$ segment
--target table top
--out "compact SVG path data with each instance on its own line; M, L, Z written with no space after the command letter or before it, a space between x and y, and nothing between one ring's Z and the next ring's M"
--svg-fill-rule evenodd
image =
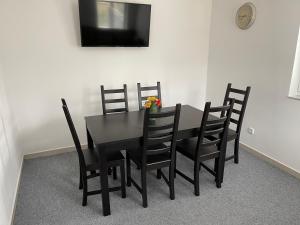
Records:
M144 110L140 111L131 111L127 113L122 113L103 115L89 116L85 118L87 129L95 145L107 145L120 143L125 142L134 142L138 141L142 138L143 134L143 130ZM183 138L192 136L196 136L198 130L201 124L202 116L204 112L200 110L189 105L182 105L180 117L178 132L178 138ZM167 110L169 107L163 109Z

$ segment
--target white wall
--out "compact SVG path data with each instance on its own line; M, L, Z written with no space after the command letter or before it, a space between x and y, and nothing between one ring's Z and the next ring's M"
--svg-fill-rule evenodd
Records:
M17 133L17 128L14 120L10 111L10 108L6 97L5 86L3 82L3 78L2 69L0 63L0 225L6 225L10 224L11 219L13 210L17 186L20 174L23 154L17 150L18 148L15 137Z
M300 109L300 101L287 98L292 73L300 20L300 1L292 0L288 1L282 0L252 0L257 8L257 20L250 29L245 31L239 30L235 24L235 11L246 1L242 0L213 0L212 13L208 75L207 98L219 105L224 95L227 82L232 82L234 87L241 88L251 85L252 89L243 127L242 136L242 141L294 169L300 172L300 154L299 147L300 119L299 115ZM254 127L256 131L255 135L249 135L245 130L250 126Z
M9 100L19 128L18 140L22 145L24 154L50 149L73 145L61 108L60 97L65 97L68 103L83 144L86 140L85 136L84 119L85 115L97 114L101 112L100 103L100 84L104 84L108 88L118 88L124 83L128 84L129 90L130 110L137 109L136 83L154 84L157 80L162 82L163 101L167 106L178 102L195 105L199 107L203 105L206 91L206 77L210 22L211 0L158 0L138 1L152 4L152 10L150 48L80 48L78 9L77 0L39 0L18 1L2 0L0 4L0 61L3 65Z

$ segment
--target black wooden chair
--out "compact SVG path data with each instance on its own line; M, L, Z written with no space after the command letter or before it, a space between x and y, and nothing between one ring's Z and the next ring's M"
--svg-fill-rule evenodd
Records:
M111 113L128 112L128 103L127 90L127 86L125 83L123 86L123 89L104 89L104 87L102 84L101 87L102 107L103 111L103 115L109 114ZM121 98L113 98L115 99L110 98L109 100L106 95L109 94L122 94L125 96ZM108 105L115 104L115 103L120 104L124 103L124 107L113 108L107 107Z
M95 172L100 169L100 163L98 155L96 150L92 149L85 150L83 151L74 125L70 114L65 100L61 99L63 105L62 106L72 137L75 145L79 160L80 172L80 176L79 189L83 189L83 195L82 206L87 206L87 196L93 195L101 193L101 190L88 191L88 185L87 180L96 177L100 176L99 172ZM120 152L112 153L108 153L108 165L112 167L120 167L121 177L121 187L115 187L108 189L111 191L116 191L121 190L122 198L126 197L125 169L124 161L125 161L123 156ZM90 172L90 175L87 173Z
M169 187L171 200L175 199L174 183L175 165L175 149L181 105L177 104L175 110L161 110L156 113L150 113L149 109L145 110L144 120L143 135L141 146L134 149L127 150L126 158L127 176L127 185L131 187L131 182L142 195L143 203L143 207L148 207L147 196L146 173L149 170L157 170L157 179L163 178ZM131 178L131 164L130 166L131 159L141 170L141 187ZM160 169L165 167L169 167L169 178L168 180ZM152 123L153 119L155 119L155 124Z
M200 193L199 186L199 171L202 166L215 177L216 184L217 188L221 188L222 178L224 170L224 166L226 153L226 146L227 140L226 140L230 118L232 111L234 100L231 100L230 104L226 106L215 107L211 107L211 103L209 102L206 103L198 137L189 139L184 139L177 142L176 147L176 151L180 152L181 154L194 161L194 178L192 179L176 168L175 172L194 185L194 192L197 197ZM211 159L215 159L214 165L214 169L210 169L207 165L203 164L203 162ZM220 118L212 117L208 115L211 113L220 113L225 112ZM211 140L207 139L212 135L217 135L218 138Z
M227 142L235 140L234 149L234 155L230 156L226 158L226 161L233 159L236 164L239 162L239 146L240 134L243 120L247 104L251 88L249 85L245 90L236 89L231 87L232 85L230 82L227 86L227 88L225 96L223 105L226 105L233 97L235 100L234 107L232 111L232 115L230 121L231 123L235 125L235 129L233 130L230 129L228 133ZM238 95L240 97L235 97ZM236 95L234 96L231 95Z
M139 110L140 110L144 109L143 104L147 99L148 97L153 96L154 96L160 99L161 101L161 90L160 81L159 83L158 81L156 86L144 86L142 87L140 83L137 83L138 95ZM141 93L145 92L149 92L147 91L155 91L158 93L155 95L150 95L148 94L144 95Z
M127 85L125 84L123 84L123 89L104 89L104 87L105 86L101 85L101 93L102 103L103 115L105 115L115 113L128 112L128 102L127 89ZM108 98L107 95L111 95L113 94L120 94L124 96L120 98ZM124 107L112 108L109 106L107 105L111 105L116 103L117 104L124 104ZM115 167L113 167L113 178L116 179L117 179L117 171ZM109 169L109 174L111 174L111 169Z

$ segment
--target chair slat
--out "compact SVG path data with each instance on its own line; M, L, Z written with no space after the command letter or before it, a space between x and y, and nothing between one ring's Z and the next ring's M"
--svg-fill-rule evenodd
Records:
M222 128L217 129L209 130L204 131L204 136L214 135L222 133L224 130L223 126Z
M149 137L152 138L160 138L165 137L169 135L172 135L172 129L167 129L169 130L152 131L149 131Z
M224 121L223 123L213 124L209 124L205 126L206 128L206 130L215 130L223 127L224 125Z
M170 129L175 125L172 123L168 124L167 124L159 126L149 126L149 131L154 131L163 130Z
M235 103L238 104L243 105L244 103L244 101L236 99L235 98Z
M247 93L245 92L247 91L238 89L232 88L230 88L230 92L231 92L244 95Z
M151 146L160 144L171 141L173 136L174 135L166 135L168 136L158 137L156 138L148 137L148 146Z
M125 112L126 110L126 108L117 108L113 109L106 109L106 113L112 113L121 112Z
M241 111L236 109L234 109L233 108L232 113L239 114L237 115L241 114Z
M238 125L238 120L231 118L230 117L230 122L234 123L234 124Z
M168 146L165 146L167 147L156 149L147 149L147 155L156 155L165 153L170 151L172 149Z
M227 110L230 108L230 105L226 105L228 106L213 107L210 108L209 112L219 112Z
M119 98L121 99L109 99L105 100L105 103L118 103L127 101L123 98Z
M149 118L162 118L167 117L174 116L176 112L174 111L167 111L165 112L150 113L149 115Z
M145 96L141 97L142 101L145 101L149 98L147 97L154 97L158 98L158 96L152 95L150 96Z
M109 89L111 90L107 89L109 90L104 90L104 94L108 94L119 93L124 93L124 89Z
M157 90L157 86L148 86L146 87L141 87L141 91L146 91L153 90Z
M235 104L243 105L245 103L243 102L245 101L234 98L235 100ZM233 98L230 98L226 99L226 101L227 103L231 101L229 100Z
M215 125L224 123L226 121L227 117L222 117L219 119L213 120L209 120L207 121L207 125Z

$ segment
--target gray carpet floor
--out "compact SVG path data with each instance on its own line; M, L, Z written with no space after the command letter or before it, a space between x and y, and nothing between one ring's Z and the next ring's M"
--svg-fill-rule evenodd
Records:
M190 225L194 224L209 225L247 225L263 224L268 225L277 225L300 224L300 181L272 166L256 158L245 151L241 150L240 164L236 165L232 162L226 163L224 182L221 189L216 188L213 177L202 169L200 175L200 197L194 196L192 185L178 176L175 181L176 200L170 200L168 188L163 180L156 180L154 171L148 175L148 192L149 206L145 210L142 206L141 196L134 187L127 188L127 199L122 199L118 191L110 194L112 216L102 217L101 195L90 196L86 207L81 206L82 193L78 188L78 162L76 153L69 153L37 159L25 160L23 168L14 221L14 225L120 225L139 224L154 225L160 224L169 225ZM192 163L183 157L178 157L178 168L191 175L193 170ZM90 182L90 188L99 188L99 177ZM133 177L139 181L139 174L133 167ZM110 178L111 185L118 184Z

